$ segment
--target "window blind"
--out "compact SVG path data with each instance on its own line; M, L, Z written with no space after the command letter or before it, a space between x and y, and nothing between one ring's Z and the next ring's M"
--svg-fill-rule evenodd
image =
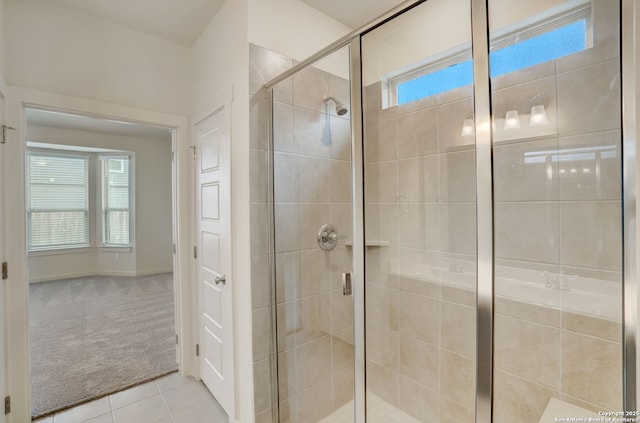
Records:
M112 157L104 156L100 158L102 165L102 232L103 244L109 246L126 246L130 245L130 157Z
M64 156L30 151L27 156L27 229L28 247L29 251L65 248L73 248L89 246L88 172L88 156Z

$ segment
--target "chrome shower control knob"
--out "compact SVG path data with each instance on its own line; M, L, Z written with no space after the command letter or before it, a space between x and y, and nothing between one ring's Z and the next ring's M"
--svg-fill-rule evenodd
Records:
M330 224L324 224L320 229L317 236L318 242L319 247L323 250L328 251L334 249L337 244L338 235L334 226Z

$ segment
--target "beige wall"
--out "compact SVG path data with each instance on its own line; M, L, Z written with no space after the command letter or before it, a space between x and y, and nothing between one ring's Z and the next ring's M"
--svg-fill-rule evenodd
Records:
M90 251L81 253L63 254L36 253L29 256L29 280L33 282L71 277L93 275L120 275L129 276L155 274L172 270L172 242L171 181L171 136L169 131L164 139L151 139L30 125L26 136L29 141L130 151L134 153L135 209L135 232L133 233L135 244L130 252L122 251L115 252L101 249L96 245L99 234L97 230L93 233L94 244Z

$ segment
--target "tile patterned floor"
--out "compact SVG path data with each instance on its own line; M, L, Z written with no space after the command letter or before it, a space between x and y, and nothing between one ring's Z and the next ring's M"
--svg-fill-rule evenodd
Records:
M377 423L421 423L421 422L398 408L388 403L381 398L372 394L368 394L367 399L367 421ZM354 419L354 408L353 401L351 401L338 409L330 415L319 421L319 423L353 423Z
M36 420L35 423L228 423L228 417L215 399L202 383L175 373L156 380L88 403L65 411L46 418Z

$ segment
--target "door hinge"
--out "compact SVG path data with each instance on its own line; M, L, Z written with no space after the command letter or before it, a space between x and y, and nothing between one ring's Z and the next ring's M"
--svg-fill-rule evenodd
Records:
M179 337L177 333L175 336L175 341L177 345L179 342Z
M199 357L200 353L200 351L199 344L196 344L196 356Z
M197 246L194 246L194 259L197 259Z
M193 151L193 159L196 160L197 160L197 147L195 146L190 146L190 147Z
M175 243L174 242L172 247L173 249L173 254L176 254L177 249L175 248L177 248Z
M11 398L10 396L6 396L4 400L4 412L5 414L9 414L11 411Z
M8 263L6 262L2 262L2 268L1 270L2 280L4 280L8 279Z
M171 153L171 161L174 162L175 160L175 153L173 150Z
M2 132L2 138L0 142L0 143L5 144L7 140L7 131L10 130L15 130L16 128L7 125L3 125L1 126Z

